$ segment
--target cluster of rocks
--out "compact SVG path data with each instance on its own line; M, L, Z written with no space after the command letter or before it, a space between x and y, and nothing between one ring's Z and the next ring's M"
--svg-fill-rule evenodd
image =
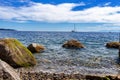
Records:
M62 46L62 47L70 49L77 48L85 48L85 46L83 44L76 40L72 39L73 40L69 40L65 42ZM120 42L108 42L108 44L107 42L105 46L108 48L112 48L119 49L120 47Z
M27 47L29 48L30 46L30 50L26 48L23 44L16 39L12 38L6 38L4 39L0 39L0 80L21 80L18 75L13 68L23 67L27 67L36 65L37 62L35 58L31 52L33 52L34 49L34 52L39 52L44 49L44 48L37 44L32 44Z
M0 39L0 80L21 80L18 75L15 71L14 68L23 67L27 67L36 65L37 62L35 58L32 53L37 53L43 51L45 48L39 44L35 43L30 44L27 48L20 42L16 39L12 38L6 38L4 39Z
M80 75L76 77L70 77L70 75L64 76L67 74L64 74L64 73L60 75L56 74L51 74L47 75L42 73L42 75L39 73L29 73L31 72L25 73L19 72L19 74L13 69L15 68L22 67L26 67L33 66L37 64L37 62L35 58L32 53L39 53L45 50L45 47L37 43L33 43L31 44L27 47L26 47L20 42L16 39L12 38L7 38L3 39L0 39L0 80L38 80L38 77L37 79L36 76L37 74L37 78L39 75L39 80L65 80L74 79L76 80L82 78L81 76L80 78ZM85 46L81 43L79 41L75 40L71 39L73 40L69 40L65 42L62 46L63 48L74 49L74 48L76 49L85 48ZM119 48L120 44L119 42L111 42L106 44L106 47L111 48ZM89 78L92 78L87 76L84 78L91 80L95 80L99 77L94 77L91 79ZM110 80L104 77L97 79L100 80ZM120 80L117 76L115 79L111 79L114 80ZM30 76L34 76L35 77L30 77ZM44 78L43 76L44 74Z

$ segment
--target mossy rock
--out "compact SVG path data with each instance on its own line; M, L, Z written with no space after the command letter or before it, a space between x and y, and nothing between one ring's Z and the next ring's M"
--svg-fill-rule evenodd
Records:
M0 39L0 59L1 59L6 62L10 65L14 67L25 67L32 66L36 64L36 60L30 51L21 43L16 39L12 38L6 38L4 39Z

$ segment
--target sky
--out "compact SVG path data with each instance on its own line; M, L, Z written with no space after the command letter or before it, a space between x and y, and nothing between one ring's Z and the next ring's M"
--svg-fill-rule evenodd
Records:
M73 30L73 29L74 23L76 27L76 31L86 32L95 31L120 31L120 0L0 0L0 28L13 29L19 30L22 31L69 31Z

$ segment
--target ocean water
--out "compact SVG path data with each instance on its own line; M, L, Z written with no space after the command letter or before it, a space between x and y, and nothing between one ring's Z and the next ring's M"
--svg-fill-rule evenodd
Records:
M38 63L33 69L35 71L41 71L61 73L63 72L66 73L76 73L89 74L93 73L94 74L120 74L120 70L118 54L118 50L116 49L109 49L105 47L105 45L107 42L114 41L118 41L119 39L119 34L115 32L107 33L109 32L74 32L76 33L68 32L42 32L24 31L0 31L0 38L16 38L22 42L25 46L27 46L32 43L38 43L42 45L44 45L44 47L46 47L45 51L41 53L38 53L34 54L35 58L37 59ZM62 48L62 44L66 41L71 39L76 39L78 40L85 45L85 48L83 49L68 49Z

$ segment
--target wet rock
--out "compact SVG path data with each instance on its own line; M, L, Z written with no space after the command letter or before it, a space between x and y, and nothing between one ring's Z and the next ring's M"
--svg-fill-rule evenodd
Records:
M30 44L27 48L33 53L38 53L44 51L45 48L41 45L37 43L34 43Z
M84 48L84 45L78 41L76 40L72 40L74 39L70 40L69 40L62 45L62 47L67 48Z
M106 76L96 75L86 75L86 80L112 80L110 78Z
M118 49L120 45L120 43L118 42L110 42L106 44L106 47L109 48L114 48Z
M24 45L17 40L12 38L6 38L4 39L0 39L0 59L1 59L6 62L10 65L14 67L25 67L32 66L36 64L36 61L34 57L30 51L24 46L22 46Z
M105 77L109 78L111 80L119 80L120 78L118 78L118 75L110 75Z
M19 76L15 70L5 62L0 59L0 80L21 80Z
M93 76L89 75L86 75L86 79L91 80L102 80L102 78L98 76L92 75Z

